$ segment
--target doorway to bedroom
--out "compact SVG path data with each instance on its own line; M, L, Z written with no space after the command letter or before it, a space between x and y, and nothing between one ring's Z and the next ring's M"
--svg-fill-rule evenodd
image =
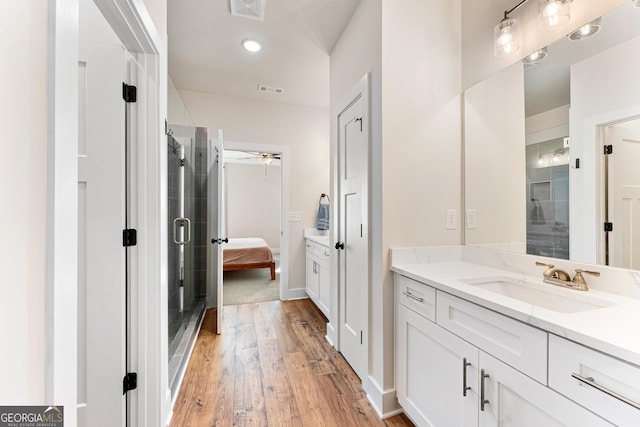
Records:
M226 223L226 235L230 241L223 246L223 258L224 268L223 279L224 305L234 305L279 300L281 293L280 259L282 232L281 220L282 216L282 166L281 153L257 151L224 149L224 156L224 204Z

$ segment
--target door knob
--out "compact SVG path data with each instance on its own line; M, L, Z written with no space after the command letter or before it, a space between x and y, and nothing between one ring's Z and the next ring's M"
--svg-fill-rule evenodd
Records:
M340 249L344 250L345 247L344 242L337 242L335 245L335 249L340 250Z

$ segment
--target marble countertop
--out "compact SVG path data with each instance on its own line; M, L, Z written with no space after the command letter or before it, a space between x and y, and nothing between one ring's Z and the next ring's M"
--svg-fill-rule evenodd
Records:
M304 237L309 240L324 246L329 247L329 236L327 235L308 235Z
M640 366L640 300L624 296L592 289L585 293L578 291L544 283L541 277L536 277L465 261L430 262L429 263L392 265L391 270L397 273L502 314L565 338L614 356ZM531 304L465 283L477 279L494 277L525 280L528 284L561 296L574 297L579 300L584 298L597 300L609 306L587 311L569 313L562 313Z

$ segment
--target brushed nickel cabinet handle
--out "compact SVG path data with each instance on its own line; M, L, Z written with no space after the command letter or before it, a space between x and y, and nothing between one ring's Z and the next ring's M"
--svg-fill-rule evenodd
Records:
M424 301L424 298L420 297L418 297L414 295L410 292L408 291L404 291L403 294L404 295L421 303Z
M594 388L600 391L633 407L640 410L640 404L625 397L611 390L596 383L593 377L584 377L576 373L572 373L572 377L584 384Z
M471 387L467 386L467 367L472 365L468 362L466 358L463 358L463 397L467 397L467 391L471 390Z
M480 398L480 402L481 406L480 407L481 411L485 411L485 405L490 403L489 400L485 399L485 379L490 377L485 372L484 368L481 371Z

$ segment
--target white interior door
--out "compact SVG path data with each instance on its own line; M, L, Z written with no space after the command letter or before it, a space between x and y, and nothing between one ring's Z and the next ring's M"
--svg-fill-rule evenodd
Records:
M368 139L364 130L364 110L366 106L362 95L358 96L338 117L338 127L339 137L338 141L339 219L338 242L336 246L338 250L339 288L339 350L361 379L365 373L365 339L367 314L368 258L365 221L367 211L363 201L363 190L367 185Z
M211 240L207 255L208 287L207 295L211 296L207 303L207 307L216 307L217 324L216 328L219 335L222 331L223 323L223 245L227 241L225 224L224 189L224 154L223 131L218 129L218 140L209 144L208 198L208 227Z
M608 241L609 265L623 268L640 269L640 170L637 165L640 161L640 120L612 126L606 129L606 136L607 144L612 146L613 152L607 158L608 216L608 221L613 223L613 231L608 233Z
M126 251L123 245L123 230L126 224L125 157L125 107L122 85L126 75L126 60L124 47L103 43L84 43L80 44L79 68L78 222L79 226L78 265L78 426L125 426L126 410L126 399L123 393L123 378L126 372Z

